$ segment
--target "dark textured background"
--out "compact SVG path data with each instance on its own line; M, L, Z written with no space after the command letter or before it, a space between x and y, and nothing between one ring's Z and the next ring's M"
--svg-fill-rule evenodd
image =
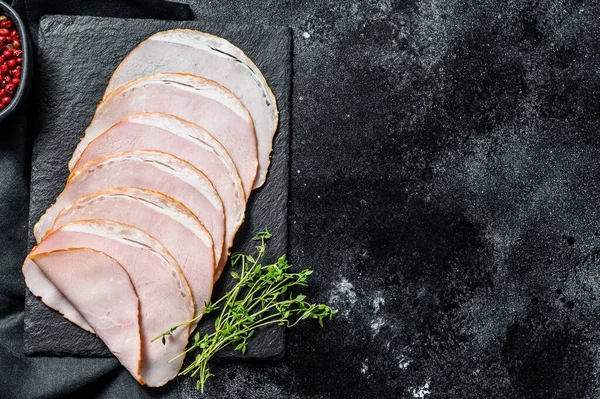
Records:
M193 7L196 18L241 23L288 25L294 28L294 69L292 167L290 214L290 256L297 265L316 269L310 295L340 308L341 314L323 330L307 323L288 333L286 357L277 363L220 363L212 369L218 375L207 384L210 398L597 398L600 394L600 359L599 346L600 220L598 213L600 154L598 107L600 59L599 29L600 5L591 1L562 0L544 1L470 0L292 1L198 1ZM51 368L64 370L53 392L76 392L75 397L120 397L134 390L130 377L103 358L96 363L74 359L46 360L15 366L14 379L27 380ZM4 192L2 206L14 204L12 217L0 221L12 240L6 251L25 251L26 224L18 217L21 199ZM23 173L2 173L2 186L23 184ZM19 140L2 149L2 163L23 146ZM18 355L18 338L3 336L0 344ZM181 383L181 397L193 397L192 383ZM45 396L49 391L31 382L30 387Z

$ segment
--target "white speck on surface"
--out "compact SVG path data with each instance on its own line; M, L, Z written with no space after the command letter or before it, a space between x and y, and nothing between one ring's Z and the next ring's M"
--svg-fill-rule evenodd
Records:
M333 307L340 309L341 315L346 318L350 315L350 311L354 306L357 299L357 295L354 288L353 284L349 282L347 278L342 277L339 281L334 287L330 293L329 297L329 301Z
M381 292L379 291L378 290L375 294L373 301L373 306L376 314L379 311L381 306L385 304L385 300L383 297Z
M368 371L368 367L367 363L368 359L365 359L365 361L361 363L361 368L360 370L362 374L366 374Z
M383 318L379 317L374 320L372 320L370 326L372 330L374 336L378 334L382 326L383 327L385 324Z
M320 199L322 197L319 195L317 195L317 198Z
M304 98L305 97L301 96L299 98L300 101L304 100Z
M305 31L302 35L305 39L311 38L310 37L310 33Z
M298 169L297 172L299 174L302 172Z
M417 389L413 388L412 393L414 398L423 398L427 395L431 393L429 390L429 381L427 381L423 386Z
M381 12L385 13L389 13L393 8L390 0L381 0L383 1L379 1L377 5Z
M403 370L407 369L407 368L412 362L412 360L408 359L403 356L401 356L399 360L399 368Z

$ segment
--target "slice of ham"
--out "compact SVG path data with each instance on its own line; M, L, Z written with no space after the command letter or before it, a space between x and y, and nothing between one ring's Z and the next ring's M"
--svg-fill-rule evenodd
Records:
M52 205L34 226L34 235L39 242L47 231L51 228L58 213L70 203L86 195L111 188L133 187L160 192L184 204L204 225L211 234L213 241L216 263L223 252L225 220L222 202L212 184L204 174L188 163L172 155L156 151L131 151L116 154L90 162L70 176L65 188Z
M182 204L160 193L131 187L100 191L78 199L63 209L57 217L51 231L58 229L67 223L78 220L103 219L120 222L142 230L159 241L178 263L191 289L194 299L196 315L201 314L211 298L214 272L214 254L211 236L197 218ZM194 329L197 323L191 325L190 332Z
M160 72L180 72L201 76L215 81L231 90L242 102L249 111L255 124L257 139L259 166L254 188L262 186L265 180L269 165L273 139L278 123L278 111L275 97L258 67L238 48L225 39L194 30L171 30L157 33L138 45L121 63L112 76L105 93L105 98L114 90L139 78Z
M134 114L145 112L160 112L174 115L203 127L225 147L235 164L242 180L246 196L251 192L257 171L257 156L256 137L251 116L238 98L227 89L217 83L197 76L171 73L151 75L135 81L116 90L99 105L90 126L86 130L85 135L78 144L69 163L71 171L89 143L118 122Z
M148 386L161 386L176 376L184 359L168 362L185 349L189 332L189 325L177 330L175 334L169 338L168 344L150 343L151 339L174 326L189 320L194 317L194 305L191 290L176 261L158 241L139 229L112 221L104 220L89 220L68 223L45 237L43 241L31 251L30 258L40 253L71 248L88 248L104 252L121 264L130 277L139 298L142 354L141 361L141 377ZM37 287L30 284L29 289L38 297ZM60 309L55 309L64 314L67 318L67 313ZM37 283L42 283L40 278Z
M204 173L213 184L223 203L226 223L225 232L225 256L221 256L220 262L217 269L217 279L225 265L230 247L232 246L235 235L243 221L245 210L245 195L240 177L234 163L223 146L204 129L195 124L183 120L174 116L160 113L144 113L131 116L115 125L92 141L83 152L72 171L76 171L89 161L107 156L120 151L143 150L157 150L171 154L189 163Z
M23 269L27 285L33 288L50 284L61 293L64 293L65 300L72 304L93 328L99 338L103 340L109 349L138 382L145 383L141 376L141 346L138 297L128 274L116 260L102 252L85 248L79 248L34 254L26 259ZM42 300L52 307L52 302L46 302L49 298L42 296Z

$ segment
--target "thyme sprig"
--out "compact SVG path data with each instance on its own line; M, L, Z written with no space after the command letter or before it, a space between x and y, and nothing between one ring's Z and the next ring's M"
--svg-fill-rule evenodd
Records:
M273 264L264 265L260 264L266 252L266 241L273 236L266 229L252 239L261 243L256 246L257 253L255 257L238 253L231 256L232 267L239 266L239 270L232 270L231 275L237 282L233 288L217 301L207 304L204 312L195 318L172 328L152 340L162 339L165 344L165 336L171 335L177 328L191 323L209 313L221 310L214 323L214 332L201 337L200 333L196 333L192 344L184 352L177 356L172 361L191 352L197 351L194 361L179 374L183 375L198 376L197 387L202 393L206 382L212 375L207 362L219 351L227 346L236 344L235 349L245 354L248 342L257 328L275 324L290 328L302 321L310 318L316 319L322 327L324 321L338 312L323 304L314 304L307 301L305 295L291 292L292 287L308 287L308 278L314 271L306 269L296 273L289 272L291 267L284 254Z

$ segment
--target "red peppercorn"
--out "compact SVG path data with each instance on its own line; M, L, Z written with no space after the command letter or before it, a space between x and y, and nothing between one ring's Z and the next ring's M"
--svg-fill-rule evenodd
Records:
M5 16L0 15L0 110L5 109L11 102L21 83L23 55L22 47L24 45L20 39L20 34L14 26L14 23Z

